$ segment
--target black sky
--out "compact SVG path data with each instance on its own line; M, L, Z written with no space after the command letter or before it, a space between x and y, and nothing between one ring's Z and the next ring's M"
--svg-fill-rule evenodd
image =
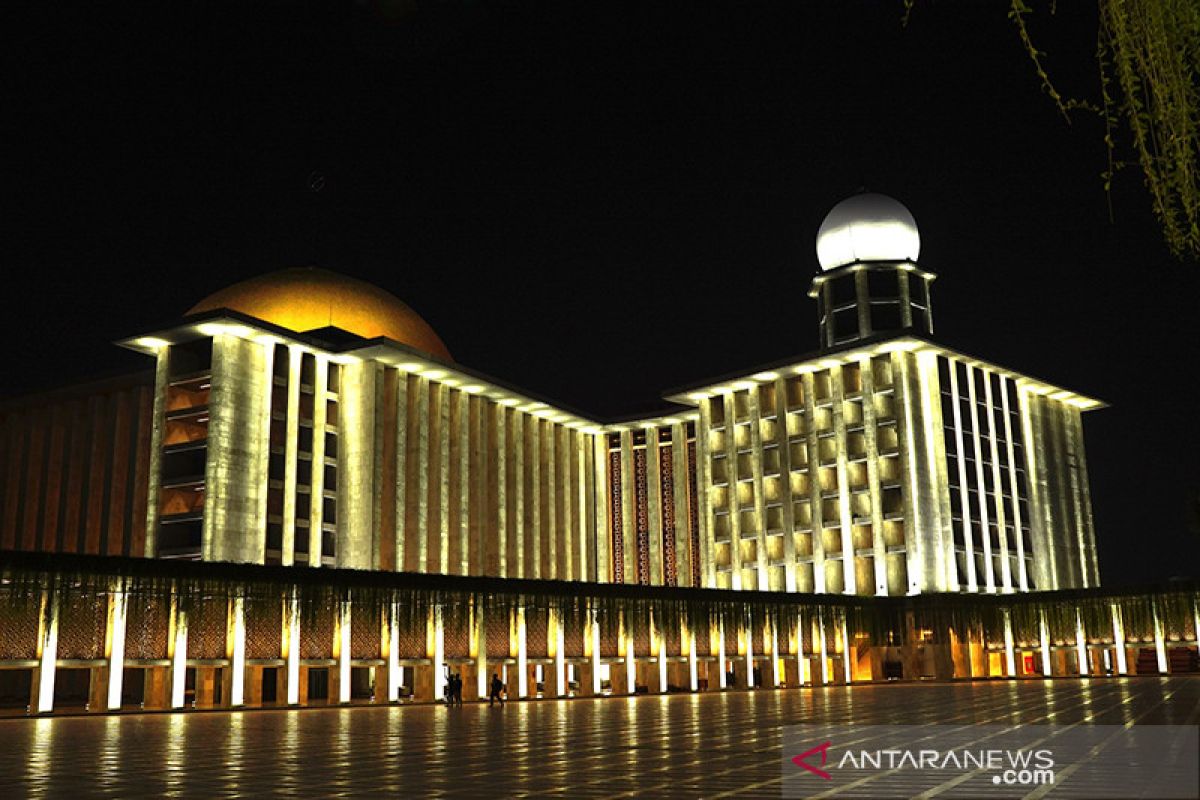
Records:
M1195 325L1198 265L1172 260L1161 243L1138 173L1129 169L1115 181L1113 225L1099 175L1106 165L1100 123L1082 116L1068 127L1042 92L1001 3L919 2L906 29L900 3L661 4L368 1L352 4L255 3L246 8L169 4L117 18L107 6L43 20L22 36L5 159L9 213L1 395L10 396L146 364L110 345L111 339L174 319L206 294L243 277L286 266L316 264L378 283L416 308L441 335L459 362L597 414L620 414L655 405L663 389L815 348L815 308L805 294L815 269L814 234L827 208L862 185L897 196L912 210L921 228L921 265L940 274L933 296L937 334L959 349L1104 399L1114 407L1085 417L1103 580L1124 583L1198 572L1200 533L1190 527L1187 498L1200 484L1196 406L1186 381L1200 360ZM1060 4L1031 23L1053 74L1068 94L1096 95L1094 3Z

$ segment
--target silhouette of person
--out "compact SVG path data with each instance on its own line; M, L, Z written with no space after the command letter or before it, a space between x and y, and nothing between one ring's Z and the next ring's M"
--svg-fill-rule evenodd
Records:
M493 673L490 686L489 697L489 707L492 706L494 701L499 701L501 707L505 702L503 697L504 685L501 681L496 673Z
M730 669L727 673L726 678L726 684L727 688L732 688L735 686L736 678L734 670Z
M452 698L455 704L461 706L462 704L463 682L460 672L454 675Z

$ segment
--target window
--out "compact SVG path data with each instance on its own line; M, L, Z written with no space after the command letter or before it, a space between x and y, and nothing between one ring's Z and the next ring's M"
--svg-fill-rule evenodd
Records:
M853 307L836 311L834 316L835 328L834 333L835 339L840 340L850 339L858 336L859 332L857 312L857 308Z
M896 330L902 327L902 320L899 303L876 304L871 305L871 322L873 330L880 331Z
M835 308L838 308L848 304L854 304L857 299L855 276L854 272L838 277L831 281L831 290L832 303Z
M899 299L899 287L898 274L893 270L870 270L866 273L868 294L872 300L893 299Z

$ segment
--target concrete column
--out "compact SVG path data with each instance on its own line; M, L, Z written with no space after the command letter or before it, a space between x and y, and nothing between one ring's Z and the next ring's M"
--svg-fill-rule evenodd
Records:
M651 585L665 585L665 571L662 559L662 498L661 469L659 447L659 428L650 425L644 428L645 439L646 495L648 534L648 557L649 573L648 580Z
M515 611L515 630L517 642L517 655L518 697L523 698L530 696L528 676L528 659L526 634L525 611L524 607L518 607Z
M1011 617L1011 613L1009 609L1003 609L1004 629L1005 665L1006 677L1016 677L1015 645Z
M718 682L719 688L723 690L730 687L727 686L728 678L726 668L726 658L724 629L723 620L719 620L714 628L711 635L715 635L717 639L718 675Z
M1039 617L1040 649L1041 655L1043 676L1048 677L1052 677L1051 656L1051 648L1048 627L1044 610L1039 610Z
M693 692L697 692L699 687L698 666L698 662L696 648L696 639L695 630L689 625L686 634L686 639L688 667L689 690Z
M35 670L31 684L32 694L30 706L37 714L49 713L53 710L59 616L59 604L57 594L52 590L43 590L42 594L37 648L38 666Z
M286 627L284 631L283 654L286 663L285 674L286 701L288 705L296 705L300 703L301 682L300 665L301 656L300 647L300 611L298 598L294 591L292 596L284 601L283 616Z
M1078 669L1080 676L1086 676L1090 674L1086 633L1080 612L1077 607L1076 612L1076 642Z
M477 596L473 608L472 650L475 661L474 667L476 682L475 692L480 699L488 697L490 679L488 667L486 612L482 596Z
M399 663L399 603L393 603L389 605L386 625L387 636L385 641L387 668L387 699L390 703L399 701L402 682L402 670Z
M801 686L807 683L811 683L811 676L806 674L807 660L805 656L804 641L804 631L803 616L798 613L796 625L796 686Z
M1158 670L1160 674L1165 675L1169 673L1164 634L1158 603L1152 600L1153 628L1154 641Z
M1114 602L1111 607L1112 620L1117 673L1121 675L1129 675L1126 647L1126 643L1123 626L1123 621L1119 605Z
M235 707L243 705L245 692L245 639L244 600L241 596L228 599L227 611L226 656L229 660L229 666L223 673L223 683L229 691L222 691L222 703Z
M298 481L298 450L301 359L304 351L298 346L293 345L288 348L289 367L288 372L285 428L284 481L283 489L284 501L282 528L282 565L289 566L294 565L296 525L296 488Z
M623 559L623 577L617 576L617 582L636 583L637 547L635 517L635 500L636 492L632 432L627 429L619 433L620 449L621 504L621 532Z
M600 628L596 613L594 609L589 612L588 634L590 642L590 654L591 686L592 694L598 695L602 692L600 670L601 662L600 657L601 649ZM584 684L581 680L581 689Z
M445 661L444 650L444 631L442 609L439 605L430 610L428 622L428 631L427 642L429 656L432 660L432 687L434 700L440 700L444 695L446 680L444 666Z
M714 512L708 496L712 485L711 467L710 436L713 403L719 402L719 398L700 400L698 407L699 417L696 423L696 462L697 476L696 500L698 504L699 542L699 553L692 556L699 559L700 569L700 587L710 588L715 586L715 575L713 567L713 538Z
M657 645L656 661L657 673L657 693L667 693L668 683L667 644L662 625L662 620L653 619L652 642Z
M338 661L337 670L337 703L349 703L351 699L351 665L352 601L348 599L340 602L335 628L336 632L336 637L335 657Z
M569 693L566 678L564 633L561 615L556 609L550 609L548 622L549 626L548 633L550 644L553 649L553 689L547 685L546 696L564 697Z
M186 667L188 636L188 622L186 612L179 607L179 601L177 596L172 599L168 636L168 656L171 662L170 673L170 708L177 709L184 707L186 691Z
M853 644L849 634L847 615L844 609L839 612L839 622L842 645L844 680L847 685L853 683L853 671L854 661L856 657Z
M106 710L118 710L121 706L126 631L127 595L123 587L123 581L119 580L111 588L108 600L108 613L106 629L106 654L108 678L107 685Z
M743 624L741 635L745 645L744 663L745 675L744 688L755 688L754 673L754 658L753 637L751 628L749 624Z
M779 688L782 683L782 676L780 666L778 632L777 627L772 619L767 625L767 629L766 633L768 637L767 644L771 658L769 674L772 688Z
M637 685L636 678L636 664L635 641L631 627L626 625L624 630L625 638L625 663L626 683L628 694L635 694Z

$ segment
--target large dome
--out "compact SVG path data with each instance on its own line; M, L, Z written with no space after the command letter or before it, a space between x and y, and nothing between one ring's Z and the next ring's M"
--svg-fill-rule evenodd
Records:
M318 268L287 268L245 280L212 294L189 310L188 316L220 309L236 311L299 333L332 326L368 339L386 337L441 359L452 360L450 353L435 332L418 314L389 292L363 281Z
M821 268L826 271L860 261L916 261L919 254L920 240L915 220L907 208L892 197L874 193L861 193L845 199L832 208L821 225L817 235L817 254Z

